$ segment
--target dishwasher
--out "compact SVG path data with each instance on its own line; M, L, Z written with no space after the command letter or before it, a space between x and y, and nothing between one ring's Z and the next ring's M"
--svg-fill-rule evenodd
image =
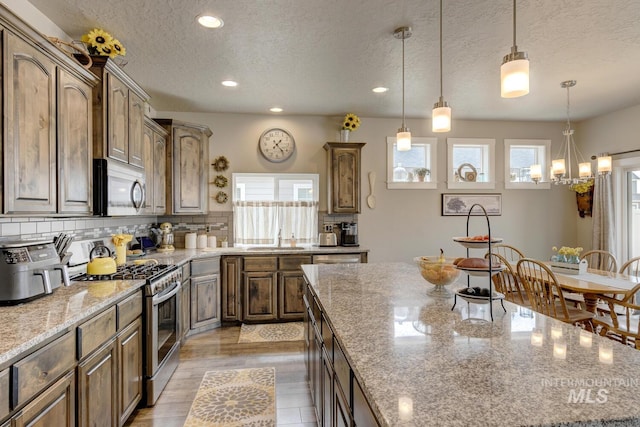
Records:
M312 256L312 264L337 264L360 263L361 261L361 253L342 254L316 254Z

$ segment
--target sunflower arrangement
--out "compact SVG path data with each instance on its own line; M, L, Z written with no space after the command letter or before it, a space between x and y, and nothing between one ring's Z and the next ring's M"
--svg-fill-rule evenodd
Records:
M587 181L571 185L570 188L572 190L579 194L581 194L589 192L592 186L593 188L594 184L594 179L587 180Z
M358 116L352 113L349 113L345 115L342 125L342 129L345 130L353 131L357 130L360 125L360 120Z
M101 29L94 29L82 36L81 41L87 45L88 52L93 55L109 56L112 59L120 55L122 56L126 55L126 50L122 43L113 37L108 33Z

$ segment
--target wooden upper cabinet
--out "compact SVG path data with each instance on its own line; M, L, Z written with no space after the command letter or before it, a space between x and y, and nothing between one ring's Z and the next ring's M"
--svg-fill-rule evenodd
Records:
M144 126L144 102L141 97L130 91L129 95L128 112L129 116L128 127L128 137L129 145L128 162L132 165L140 167L145 167L143 140Z
M365 143L327 142L324 147L327 152L327 171L328 183L327 187L328 197L328 213L360 213L361 209L361 150Z
M65 70L59 69L58 74L58 171L59 178L58 187L58 213L77 213L88 214L92 212L92 153L91 140L92 136L91 103L91 97L92 87L78 79Z
M154 198L154 183L153 179L154 175L153 170L154 163L153 152L154 133L152 129L145 124L143 136L144 161L145 181L145 195L143 207L144 213L153 214Z
M171 141L167 147L167 181L166 185L167 191L167 214L205 214L208 210L208 152L209 138L212 134L211 130L205 126L186 123L170 119L154 119L168 131Z
M6 121L3 156L5 170L4 195L4 213L32 212L37 213L56 213L56 64L37 49L11 33L5 32L4 69L5 117Z
M118 66L106 56L94 56L90 70L101 79L102 83L93 89L93 149L95 158L112 158L141 168L145 166L143 141L144 135L144 105L150 96Z
M165 214L166 210L166 145L167 131L150 118L144 117L143 149L145 176L145 187L146 194L144 211L149 214Z

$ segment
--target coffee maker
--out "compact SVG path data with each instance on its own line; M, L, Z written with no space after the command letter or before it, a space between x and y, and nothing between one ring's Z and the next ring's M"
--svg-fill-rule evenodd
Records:
M341 236L341 246L359 246L358 242L358 238L357 223L353 222L340 222Z

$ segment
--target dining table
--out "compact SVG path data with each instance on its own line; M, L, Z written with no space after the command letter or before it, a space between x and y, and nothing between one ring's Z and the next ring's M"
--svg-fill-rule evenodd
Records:
M640 277L631 275L589 268L585 273L571 274L553 271L561 288L567 291L581 294L584 298L586 310L595 313L597 306L599 297L606 295L622 296L627 294L640 284Z

